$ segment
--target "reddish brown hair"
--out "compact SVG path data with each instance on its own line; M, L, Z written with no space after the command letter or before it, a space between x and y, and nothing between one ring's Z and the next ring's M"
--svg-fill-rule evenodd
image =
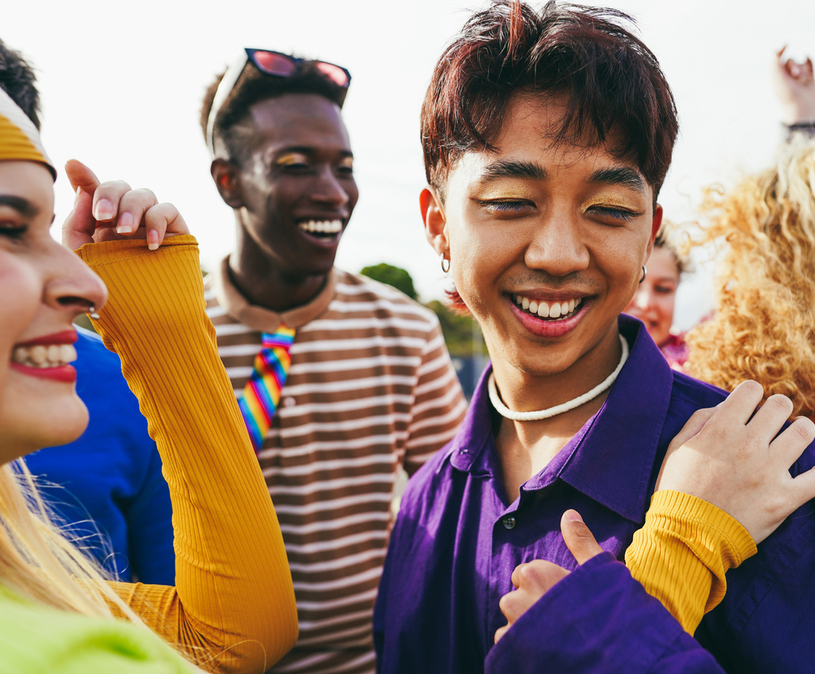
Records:
M448 170L467 150L495 149L493 143L499 135L513 94L520 90L569 96L569 103L560 129L555 134L554 142L592 140L596 144L604 143L612 129L620 134L620 144L610 150L616 155L634 160L656 196L668 170L678 129L674 99L654 54L623 26L634 19L616 10L549 2L539 12L519 0L497 0L487 9L473 15L437 63L422 106L421 131L427 179L443 200Z

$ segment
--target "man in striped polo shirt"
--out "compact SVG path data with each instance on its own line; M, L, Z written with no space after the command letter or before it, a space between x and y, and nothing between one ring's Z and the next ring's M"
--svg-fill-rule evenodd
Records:
M257 452L283 530L298 603L301 636L296 646L272 672L374 672L375 664L371 632L372 610L388 540L394 482L401 466L411 474L451 438L463 418L465 403L434 314L390 288L334 268L336 248L358 198L349 139L339 112L351 77L339 66L260 50L248 51L208 88L202 110L202 126L213 156L211 172L222 199L234 209L238 235L237 249L208 280L207 311L215 326L220 353L239 399L252 373L263 335L276 332L282 324L296 332L290 351L291 363L278 405Z

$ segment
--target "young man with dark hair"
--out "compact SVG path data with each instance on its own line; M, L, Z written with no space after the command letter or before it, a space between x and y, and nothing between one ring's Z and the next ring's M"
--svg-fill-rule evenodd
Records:
M266 50L248 50L207 91L200 121L213 157L211 173L222 198L234 211L238 235L237 249L209 279L208 313L215 326L220 354L232 381L281 522L297 598L301 640L273 671L300 672L371 672L374 668L371 623L373 604L385 554L395 475L401 465L411 474L452 437L463 416L465 404L434 315L396 291L333 267L337 247L358 198L350 143L340 112L351 77L345 69L330 63L303 60Z
M155 443L148 434L147 421L140 412L138 402L122 376L120 357L106 349L97 334L79 329L76 349L77 391L89 411L89 424L82 436L68 445L42 449L26 457L26 464L33 475L40 477L41 491L69 531L112 577L128 582L136 579L144 583L173 585L175 581L172 517L169 489L162 475L162 463ZM23 56L0 41L0 85L39 130L39 97L34 72Z
M640 322L620 315L640 281L663 214L656 198L668 169L678 128L672 95L654 55L622 25L628 18L616 11L549 3L539 11L517 1L500 1L473 16L437 63L422 110L422 139L429 185L420 198L428 242L450 263L457 299L480 323L491 357L458 436L417 473L408 485L392 536L377 601L374 630L381 672L466 673L495 672L722 671L755 672L808 670L814 657L809 636L793 634L815 622L815 590L807 577L815 565L815 519L810 505L783 519L813 495L813 472L792 480L788 468L796 475L813 467L815 426L801 418L772 440L792 406L783 396L773 397L753 416L762 387L748 382L723 403L724 393L671 370ZM755 506L770 525L758 525L750 512L750 477L766 469L777 477ZM626 559L637 579L669 605L681 624L618 564L645 523ZM709 609L696 634L706 651L691 637L710 594ZM557 585L533 576L559 569ZM601 544L584 545L588 535L580 514Z

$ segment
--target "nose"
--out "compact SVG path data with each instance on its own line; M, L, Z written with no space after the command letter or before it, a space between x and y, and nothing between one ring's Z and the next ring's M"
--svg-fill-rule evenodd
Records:
M327 205L333 208L340 208L347 205L351 199L349 194L339 180L331 167L327 167L320 172L315 180L314 187L310 197L313 202L323 205Z
M531 239L524 256L525 262L529 268L542 270L553 276L562 277L588 268L590 261L590 253L583 239L579 222L567 212L552 211L529 225L535 229L531 234Z
M107 297L107 289L100 277L94 272L76 255L68 248L54 241L48 276L44 288L43 303L58 311L70 314L71 319L92 309L98 310L105 304Z

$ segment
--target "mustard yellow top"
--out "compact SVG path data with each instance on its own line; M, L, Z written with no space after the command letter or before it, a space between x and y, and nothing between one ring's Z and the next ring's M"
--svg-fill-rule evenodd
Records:
M298 633L296 607L290 573L277 518L242 420L230 382L219 359L213 328L205 313L196 239L186 235L169 238L158 251L149 251L144 241L119 241L84 245L77 253L107 284L111 297L96 325L107 347L120 355L124 374L148 421L149 434L156 440L172 498L176 561L176 587L114 583L114 589L164 640L188 652L204 669L225 672L264 672L294 645Z
M641 582L648 593L660 600L688 633L693 634L705 613L715 608L725 595L726 587L725 573L756 553L756 545L747 530L735 519L715 506L701 499L677 491L663 490L653 494L644 526L634 536L632 544L626 552L625 561L634 578Z

